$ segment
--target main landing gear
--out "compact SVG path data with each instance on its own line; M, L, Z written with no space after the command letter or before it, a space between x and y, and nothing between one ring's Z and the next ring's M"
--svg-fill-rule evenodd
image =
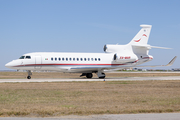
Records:
M31 79L32 72L29 70L27 70L28 75L27 78L27 79Z
M80 75L80 77L85 76L88 78L92 78L93 76L93 74L91 73L82 73L82 75Z
M105 77L105 73L99 72L99 71L96 73L97 75L100 79L104 79Z
M96 73L98 77L98 78L103 79L105 78L105 73L100 72L96 72ZM80 75L80 77L85 76L88 78L92 78L93 76L93 74L91 73L82 73L82 75Z

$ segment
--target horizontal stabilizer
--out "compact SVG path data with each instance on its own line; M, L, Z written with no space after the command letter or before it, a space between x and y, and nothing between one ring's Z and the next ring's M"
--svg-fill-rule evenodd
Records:
M171 48L161 47L155 46L151 46L149 47L153 48L166 49L173 49Z
M173 48L160 47L156 46L144 45L133 45L131 46L144 48L150 49L153 48L166 49L171 49Z

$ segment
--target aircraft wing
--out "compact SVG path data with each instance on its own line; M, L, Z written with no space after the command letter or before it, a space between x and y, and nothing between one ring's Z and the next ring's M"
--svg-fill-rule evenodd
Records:
M145 66L135 66L138 67L157 67L170 66L174 63L177 57L176 55L168 64L164 65L155 65L147 66L149 65Z
M77 71L82 72L93 72L94 71L95 72L99 70L110 69L112 69L112 67L75 67L71 68L72 72L74 69L77 73Z
M77 71L82 72L91 72L100 70L107 71L111 70L112 71L119 70L127 68L131 68L144 67L156 67L171 66L173 64L177 57L176 55L168 64L164 65L154 65L148 66L150 65L142 66L134 66L124 65L120 67L121 66L113 67L112 66L106 67L74 67L69 69L74 70L77 72Z
M122 68L118 68L107 70L109 69L104 70L108 72L109 71L114 71L123 69L128 68L135 68L148 67L158 67L171 66L175 61L177 57L176 55L168 64L164 65L153 65L149 66L151 65L139 66L126 66L128 67L123 66Z
M100 70L103 71L116 69L120 70L121 69L129 68L132 66L126 66L122 65L124 66L111 67L113 66L105 67L76 67L70 68L71 71L75 70L77 72L83 72L85 73L88 72L86 73L91 72L96 72Z

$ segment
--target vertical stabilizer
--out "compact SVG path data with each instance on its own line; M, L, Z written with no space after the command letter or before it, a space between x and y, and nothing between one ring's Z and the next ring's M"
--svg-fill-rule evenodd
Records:
M131 41L129 44L134 45L141 45L139 46L147 45L147 44L149 37L151 29L152 26L150 25L140 25L141 28L142 26L142 28Z

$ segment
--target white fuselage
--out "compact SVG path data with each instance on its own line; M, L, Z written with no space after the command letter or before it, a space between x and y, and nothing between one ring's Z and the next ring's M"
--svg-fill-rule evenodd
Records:
M114 53L75 53L47 52L38 52L36 53L32 53L24 54L20 59L14 60L6 64L6 67L13 69L24 70L47 70L52 71L71 72L97 72L98 70L115 69L121 67L122 67L123 70L123 66L126 67L131 66L135 66L144 62L146 62L153 59L151 58L153 57L146 57L135 60L130 58L132 56L120 56L122 60L117 62L117 61L113 59L114 55Z

